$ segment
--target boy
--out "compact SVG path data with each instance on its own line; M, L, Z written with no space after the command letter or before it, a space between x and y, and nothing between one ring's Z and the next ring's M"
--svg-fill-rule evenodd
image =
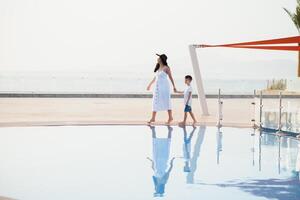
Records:
M185 81L186 87L184 91L182 92L177 91L177 93L185 95L184 96L184 106L185 104L184 113L184 118L182 122L178 125L185 125L186 123L187 118L187 114L189 113L193 120L193 125L195 125L196 121L194 114L193 114L191 106L192 102L192 89L191 84L192 80L192 76L188 75L185 76Z

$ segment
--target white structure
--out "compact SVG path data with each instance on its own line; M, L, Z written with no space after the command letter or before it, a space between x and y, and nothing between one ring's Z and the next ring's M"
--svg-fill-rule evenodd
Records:
M202 111L202 115L207 116L209 115L208 109L207 102L204 90L203 83L200 70L199 64L196 51L197 45L189 45L189 49L192 63L194 74L196 85L197 86L198 98Z
M204 90L203 83L200 71L199 64L196 51L196 48L207 47L220 47L243 48L256 49L273 50L296 51L300 51L299 45L300 41L300 36L294 36L296 37L291 37L275 39L268 40L254 41L250 42L236 43L216 45L189 45L189 49L192 63L195 77L198 94L199 103L202 109L202 115L209 115L208 110L206 98ZM287 88L289 91L298 92L300 91L300 80L299 78L296 80L292 80L287 83ZM282 44L296 44L292 46L282 46ZM275 44L280 46L274 46Z

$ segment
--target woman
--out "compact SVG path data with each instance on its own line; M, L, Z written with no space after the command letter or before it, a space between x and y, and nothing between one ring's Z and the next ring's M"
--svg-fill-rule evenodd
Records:
M149 84L147 88L148 92L153 84L154 82L155 84L155 88L153 94L152 115L151 119L150 119L149 123L155 122L156 117L156 113L159 111L167 111L168 113L168 119L167 124L170 124L173 119L172 113L171 102L171 94L170 87L168 79L169 78L173 86L173 89L175 93L177 91L175 85L170 68L167 63L167 56L164 54L160 55L156 54L159 56L154 72L157 74Z

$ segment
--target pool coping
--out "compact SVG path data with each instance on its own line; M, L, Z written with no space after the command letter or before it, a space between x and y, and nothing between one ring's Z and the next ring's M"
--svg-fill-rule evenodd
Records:
M11 92L0 92L0 98L152 98L152 94L128 94L116 93L112 94L106 93L45 93L39 92L41 93L27 92L21 93L15 92L17 93ZM246 98L244 99L254 98L254 97L254 95L248 94L224 94L220 96L226 99ZM300 95L296 94L297 95L287 94L283 94L281 98L285 98L300 99ZM266 98L271 98L271 99L280 97L277 95L269 94L265 94L261 97ZM218 98L218 94L206 94L206 98ZM172 98L182 98L182 95L175 94L171 94ZM193 98L197 98L197 97L196 93L193 97ZM255 97L259 97L259 95L256 95Z
M17 200L12 198L1 196L0 196L0 200Z
M148 122L142 121L43 121L45 122L39 121L41 122L35 121L23 121L21 122L0 122L0 128L3 127L25 127L46 126L109 126L107 125L114 126L149 126ZM226 123L222 123L222 127L244 128L254 128L253 124L240 123L228 122L224 122ZM198 122L194 125L197 126L213 126L217 127L216 123L214 122ZM153 123L150 124L154 126L168 125L164 122L160 121ZM179 126L179 122L175 121L170 124L170 126ZM186 126L192 126L192 123L187 123Z

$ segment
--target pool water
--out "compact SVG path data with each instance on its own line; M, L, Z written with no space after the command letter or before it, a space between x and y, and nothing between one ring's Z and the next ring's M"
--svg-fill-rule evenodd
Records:
M163 199L177 200L188 199L197 199L260 200L265 199L300 200L300 183L299 179L300 161L300 147L297 139L290 137L280 137L272 134L260 133L251 129L223 128L219 130L214 127L185 128L161 126L154 127L140 126L73 126L68 127L26 127L0 128L0 195L22 200L95 200L104 199L119 200L128 199L132 200Z

